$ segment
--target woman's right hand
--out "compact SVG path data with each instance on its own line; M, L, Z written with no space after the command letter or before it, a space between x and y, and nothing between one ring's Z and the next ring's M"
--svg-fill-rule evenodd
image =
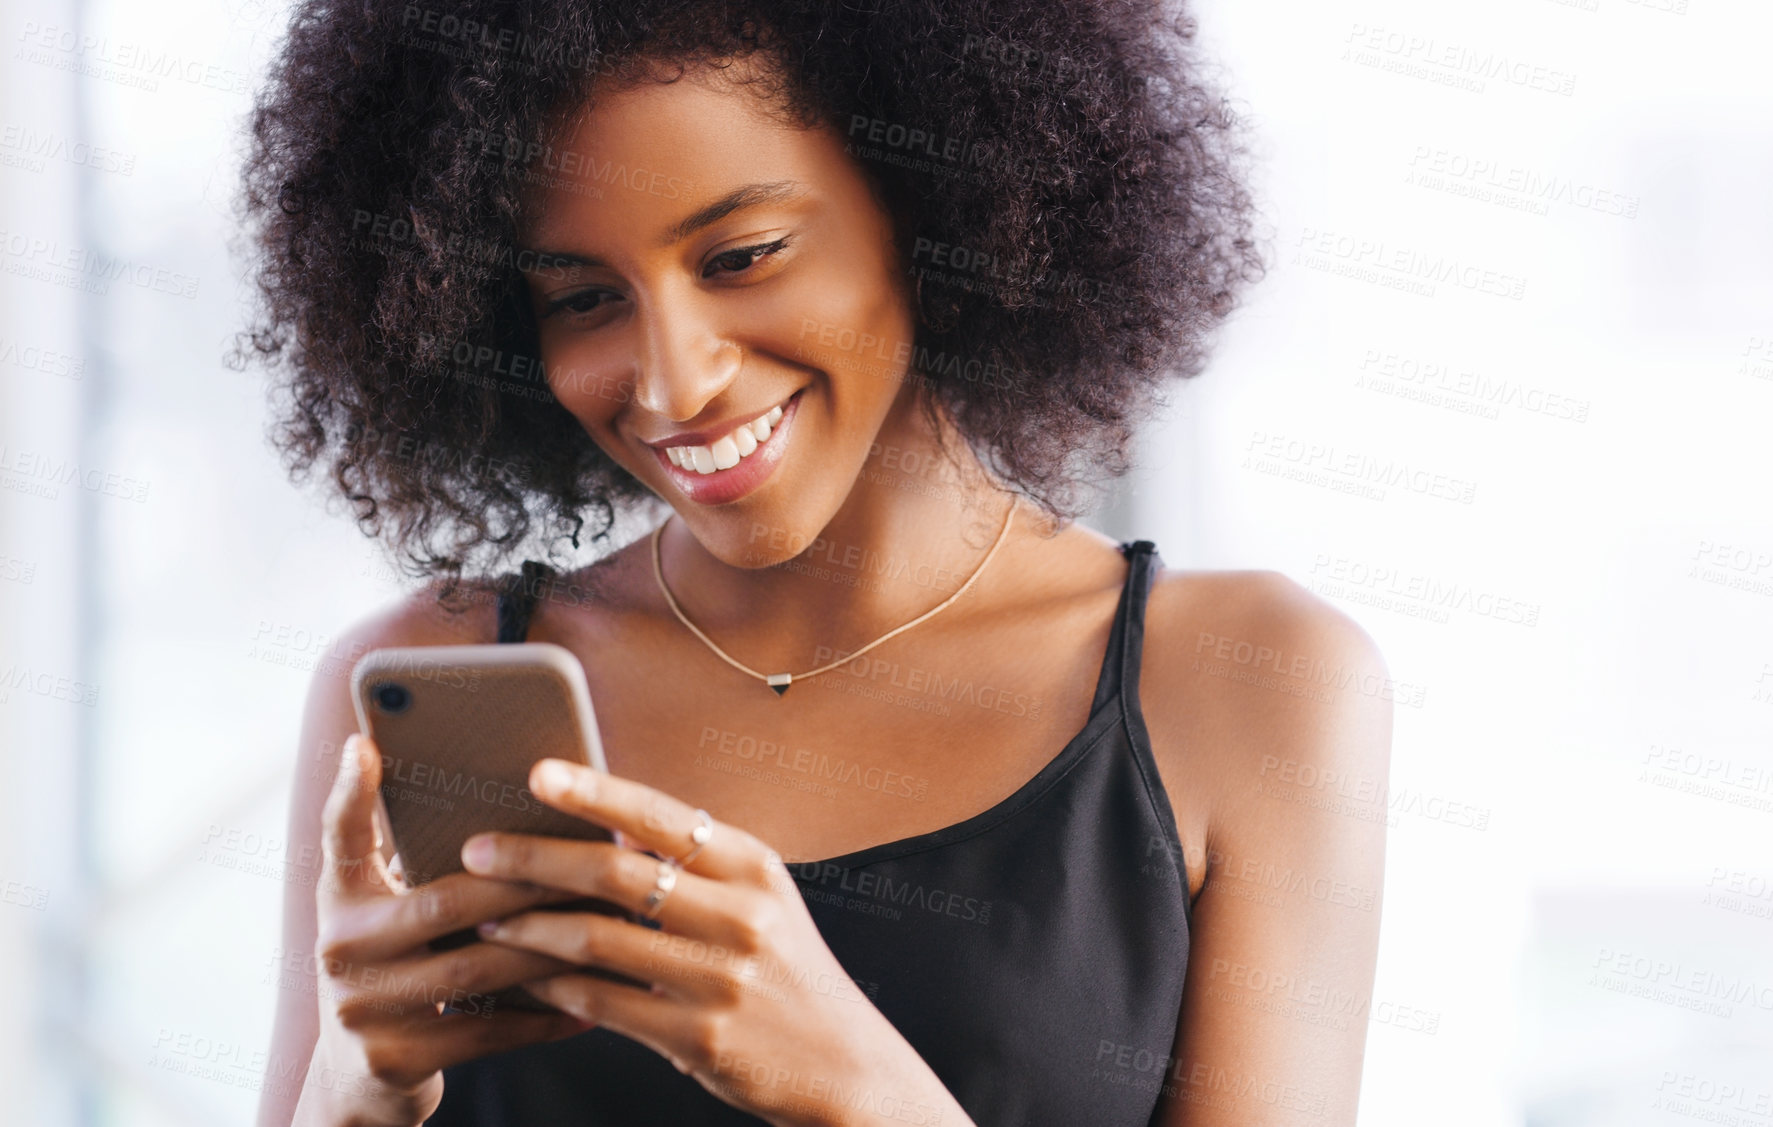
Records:
M571 894L456 872L409 891L390 870L382 855L375 815L381 772L380 754L366 736L349 737L323 815L324 862L316 890L320 1031L293 1123L301 1126L416 1127L434 1112L444 1092L441 1069L483 1055L577 1034L591 1026L567 1014L495 1009L490 992L575 969L555 959L502 945L477 942L449 951L430 951L429 940L536 906L569 898ZM442 1013L445 1002L458 1012Z

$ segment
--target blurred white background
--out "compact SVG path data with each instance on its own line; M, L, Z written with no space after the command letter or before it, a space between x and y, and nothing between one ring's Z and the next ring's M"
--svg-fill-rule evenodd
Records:
M1773 1127L1773 215L1772 8L1762 0L1493 0L1483 3L1200 2L1202 36L1251 130L1275 267L1225 334L1214 364L1143 442L1143 468L1099 527L1154 540L1172 567L1280 569L1358 618L1385 651L1398 695L1382 947L1363 1090L1362 1123L1630 1127L1710 1121ZM397 594L399 582L348 521L286 483L266 442L263 386L220 360L245 315L232 216L242 121L285 14L257 0L7 0L0 8L0 879L0 1121L49 1127L245 1123L266 1073L288 785L307 674L340 627Z

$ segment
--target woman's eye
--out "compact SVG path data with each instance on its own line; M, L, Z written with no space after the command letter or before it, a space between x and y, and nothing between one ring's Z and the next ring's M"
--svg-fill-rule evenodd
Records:
M703 272L705 278L721 272L738 273L750 268L758 259L775 253L783 248L789 240L785 237L772 242L734 249L715 256L708 263Z
M593 311L615 296L608 291L596 290L585 290L550 300L546 305L544 317L561 311L576 314L585 314Z

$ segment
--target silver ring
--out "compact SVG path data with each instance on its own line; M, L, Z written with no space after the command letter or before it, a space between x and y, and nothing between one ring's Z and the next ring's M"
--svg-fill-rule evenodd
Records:
M685 866L698 855L711 839L713 831L713 820L706 810L698 808L695 813L701 822L691 832L693 847L684 857L677 861L678 865Z
M649 920L656 920L664 902L676 885L678 872L676 862L670 859L660 859L654 889L648 894L642 914Z

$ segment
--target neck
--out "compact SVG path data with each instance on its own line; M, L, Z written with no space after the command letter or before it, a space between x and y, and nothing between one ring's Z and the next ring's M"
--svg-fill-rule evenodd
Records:
M667 583L684 614L733 658L762 673L803 673L849 654L944 602L973 577L998 539L1014 497L990 476L950 426L943 422L952 461L911 395L906 395L886 421L855 484L827 526L795 556L771 566L750 568L728 565L709 552L675 520L663 530L660 547ZM988 603L1016 541L1035 532L1031 507L1023 505L990 563L960 598L916 630L962 620L970 609Z

